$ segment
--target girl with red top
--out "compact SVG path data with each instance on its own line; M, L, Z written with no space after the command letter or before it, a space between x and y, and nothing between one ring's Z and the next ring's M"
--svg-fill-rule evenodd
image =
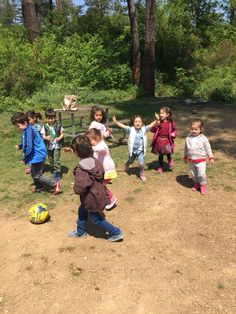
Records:
M159 114L160 115L156 114L157 121L157 125L151 128L150 131L154 133L151 146L152 148L151 152L159 156L159 165L157 171L160 175L163 171L163 159L166 154L169 166L169 170L172 170L173 166L173 160L171 156L174 150L174 140L176 136L176 126L172 119L172 114L170 108L166 107L162 107Z

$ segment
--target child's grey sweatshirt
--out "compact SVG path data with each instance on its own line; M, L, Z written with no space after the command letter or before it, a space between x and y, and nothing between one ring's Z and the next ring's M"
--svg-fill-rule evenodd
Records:
M199 162L204 161L208 158L212 160L213 156L211 148L209 141L205 135L201 134L197 136L188 135L186 138L184 148L184 159L185 159L191 162Z

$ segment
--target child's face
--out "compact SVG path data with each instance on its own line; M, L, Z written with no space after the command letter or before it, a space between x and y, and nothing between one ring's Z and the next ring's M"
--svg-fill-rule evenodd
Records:
M91 146L95 146L102 140L98 137L92 138L91 136L88 136L88 138L90 142Z
M142 127L143 123L141 118L140 117L136 117L134 120L133 124L136 129L140 129Z
M27 123L25 122L26 123L21 124L23 123L16 123L15 125L18 131L25 129L27 127Z
M36 118L34 117L35 118L29 117L29 124L34 125L36 122Z
M191 135L193 136L197 136L202 132L202 128L200 127L199 123L194 123L191 125L190 132L191 130Z
M99 122L100 123L101 122L103 118L102 111L97 111L94 113L94 117L95 121Z
M46 120L49 125L53 125L55 122L55 116L48 116L47 115Z
M160 115L160 118L162 121L166 121L168 119L169 115L169 113L165 112L162 108L160 111L159 117Z

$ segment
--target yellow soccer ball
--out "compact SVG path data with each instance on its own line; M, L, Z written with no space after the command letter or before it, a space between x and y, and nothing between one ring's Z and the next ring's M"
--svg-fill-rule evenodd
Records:
M50 218L50 217L47 206L45 204L41 203L42 204L36 204L31 207L28 211L28 217L30 221L34 224L41 224L49 220Z

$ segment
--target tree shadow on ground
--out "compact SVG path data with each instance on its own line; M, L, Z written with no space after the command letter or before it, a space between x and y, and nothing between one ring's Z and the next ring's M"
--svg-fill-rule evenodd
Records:
M193 186L193 182L192 178L191 178L187 175L179 175L176 177L176 181L184 187L187 188L191 188Z

